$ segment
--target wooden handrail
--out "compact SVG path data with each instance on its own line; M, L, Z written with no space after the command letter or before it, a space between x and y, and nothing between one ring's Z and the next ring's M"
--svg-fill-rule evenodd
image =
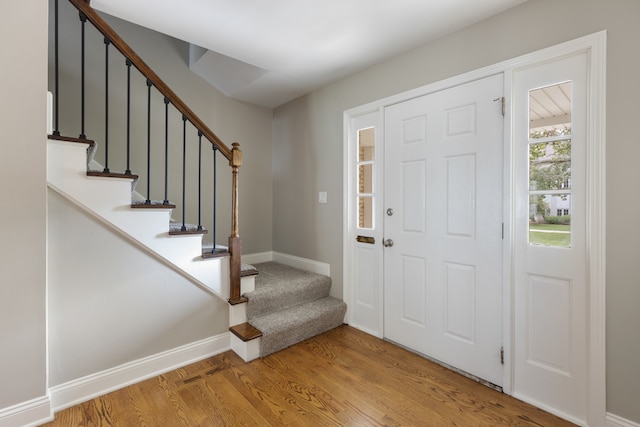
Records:
M208 140L231 162L233 158L232 150L223 143L220 139L169 87L136 53L94 9L90 6L86 0L69 0L94 26L105 37L110 40L113 46L139 70L141 74L151 82L162 95L168 99L170 103L192 123L203 135Z
M241 241L239 235L238 216L238 175L239 169L242 164L242 153L238 143L233 143L232 149L226 146L218 137L164 82L135 52L115 31L89 4L89 0L68 0L72 5L117 49L165 98L170 103L229 161L229 165L232 169L232 227L229 239L230 265L230 294L229 303L235 304L247 301L241 295L240 279L241 259Z

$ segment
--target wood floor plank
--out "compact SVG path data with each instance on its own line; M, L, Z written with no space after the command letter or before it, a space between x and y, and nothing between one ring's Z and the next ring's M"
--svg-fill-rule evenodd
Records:
M261 359L245 364L235 353L227 352L175 370L58 412L54 420L45 427L170 426L438 426L536 426L564 427L572 424L525 403L491 389L390 343L373 337L348 326L343 326Z
M374 393L367 385L365 381L337 365L330 366L322 363L313 366L309 366L303 371L297 370L298 374L307 381L312 382L341 403L348 417L356 420L355 426L364 421L364 425L402 425L403 415L395 410L396 404ZM291 366L298 365L314 357L297 346L287 350L287 357L291 358Z
M333 425L337 426L341 425L340 421L334 416L334 412L330 405L325 404L325 400L319 398L312 384L302 381L290 371L286 369L274 369L263 363L253 363L251 367L254 375L259 375L265 378L266 381L273 383L282 394L298 412L298 415L303 419L305 424L324 425Z
M376 351L376 360L384 366L391 366L395 368L389 372L405 375L404 379L409 384L421 379L435 386L430 388L429 393L436 397L440 395L443 403L454 403L464 414L466 419L478 418L478 422L490 425L511 425L514 419L518 420L518 425L539 425L538 420L544 425L564 425L568 426L572 424L532 406L495 391L481 384L425 359L390 343L376 339L367 334L358 331L341 328L336 328L322 337L333 339L348 347L354 346L366 348L370 351ZM322 340L303 342L306 345L320 345Z
M391 364L388 359L381 359L379 355L375 360L374 365L371 364L374 359L364 353L355 351L351 345L333 341L317 341L302 343L310 348L315 357L328 353L327 348L332 347L331 352L338 355L336 362L357 377L367 378L367 387L386 399L400 402L400 412L414 424L423 418L425 410L429 410L429 417L456 423L461 423L470 416L467 396L448 384L439 383L439 387L427 387L437 378L431 377L428 382L413 370L410 375L396 364ZM458 393L454 399L451 395L452 390ZM404 351L395 358L403 355Z
M424 412L429 407L423 403L419 403L410 397L414 389L406 384L401 384L384 375L384 372L377 370L369 370L363 360L354 355L348 355L338 352L334 361L324 365L320 364L316 371L318 377L332 381L326 386L335 389L335 383L344 384L345 399L354 406L366 408L368 412L375 410L381 411L378 419L386 419L385 424L392 423L398 425L420 425L427 413L429 419L444 421L448 419L435 412ZM456 422L455 414L448 414L450 421ZM309 352L308 358L319 357L315 353ZM355 365L349 365L349 361L354 361Z

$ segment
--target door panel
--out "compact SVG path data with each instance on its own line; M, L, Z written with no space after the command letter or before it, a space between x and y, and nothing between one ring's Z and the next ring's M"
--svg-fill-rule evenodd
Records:
M503 82L501 74L390 106L385 109L385 208L393 208L394 214L385 218L385 238L395 242L384 251L384 332L386 338L498 385L502 383L500 352L502 337L502 244L501 235L502 213L502 163L503 120L499 103L493 101L502 96Z
M472 155L454 156L446 158L447 176L446 196L447 204L446 216L447 220L447 232L449 236L458 236L473 239L475 235L475 213L476 163L476 155Z
M473 266L451 263L445 263L445 284L446 292L445 315L445 330L448 335L461 339L473 344L475 337L475 308L474 303L476 300L475 292L476 288L475 280L476 276L475 267Z
M401 164L402 172L402 185L403 191L407 192L407 195L403 196L403 207L402 211L403 219L402 229L404 233L411 233L419 235L423 235L426 229L425 222L426 217L425 212L426 203L425 199L426 193L425 184L426 168L426 164L424 160L404 162Z
M572 420L585 420L587 416L587 331L588 319L586 217L587 196L586 189L586 156L587 54L583 53L516 72L514 76L514 155L515 167L514 298L515 310L514 395L540 406L550 408ZM531 107L538 96L549 93L552 97L557 90L562 90L567 103L562 121L556 120L559 131L536 127L545 117L534 119L535 108ZM546 234L536 230L545 226L544 209L554 217L559 210L551 208L561 198L570 214L569 230L564 232L568 239L562 243L539 239ZM545 145L545 154L533 161L532 156L541 139ZM563 174L558 174L553 163L569 165Z
M354 184L349 193L351 198L350 202L349 227L350 232L349 239L353 263L353 282L352 293L349 300L349 323L353 326L378 337L382 337L382 221L381 214L382 164L383 156L379 133L379 112L352 118L350 125L350 158L353 163L354 174L349 181Z

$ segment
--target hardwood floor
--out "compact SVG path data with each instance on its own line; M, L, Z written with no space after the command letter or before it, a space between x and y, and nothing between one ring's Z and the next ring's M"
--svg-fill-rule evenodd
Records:
M347 326L343 326L261 359L246 363L230 351L108 394L57 413L54 421L44 426L239 426L326 426L569 426L573 424L475 382L400 348Z

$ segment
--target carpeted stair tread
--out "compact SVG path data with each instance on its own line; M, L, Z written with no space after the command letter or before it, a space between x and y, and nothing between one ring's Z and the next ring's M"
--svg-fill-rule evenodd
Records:
M263 357L299 342L342 325L347 308L344 302L331 296L308 302L282 310L255 317L248 322L263 333L260 344L260 356Z
M247 317L249 321L258 316L296 306L328 296L331 285L331 279L326 276L291 267L274 262L253 264L258 271L255 281L255 290L244 294L249 300L247 307Z

